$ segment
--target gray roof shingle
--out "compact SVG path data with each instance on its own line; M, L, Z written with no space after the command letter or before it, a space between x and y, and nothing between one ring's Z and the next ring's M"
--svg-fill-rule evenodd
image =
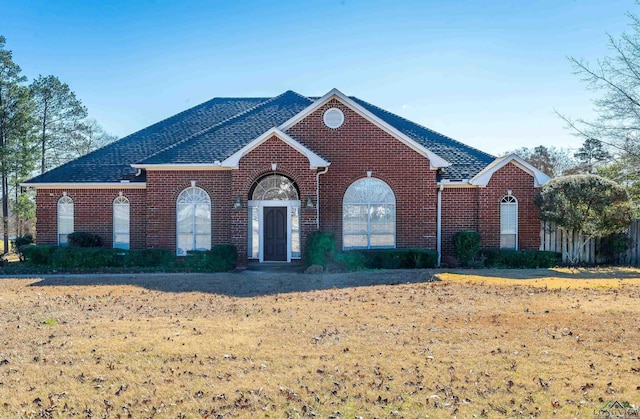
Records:
M108 183L126 180L133 182L145 182L144 171L139 177L131 164L212 164L216 161L222 161L271 128L277 127L313 103L315 98L304 97L290 90L274 98L216 98L161 121L102 148L29 180L25 184L56 183ZM440 177L444 179L457 180L471 178L495 159L490 155L352 96L351 99L382 120L451 163L450 167L441 170Z
M137 171L129 165L137 162L211 126L218 124L261 103L266 102L270 98L215 98L161 121L104 147L33 178L24 183L28 184L47 183L121 182L119 180L141 181L145 180L135 176Z
M441 178L451 180L469 179L479 172L496 158L494 156L471 147L444 135L415 123L378 107L355 97L350 98L376 116L436 154L450 162L451 166L441 169Z

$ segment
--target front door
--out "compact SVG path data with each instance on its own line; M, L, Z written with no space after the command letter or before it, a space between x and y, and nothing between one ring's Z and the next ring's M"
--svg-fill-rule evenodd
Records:
M264 261L287 261L287 207L264 207Z

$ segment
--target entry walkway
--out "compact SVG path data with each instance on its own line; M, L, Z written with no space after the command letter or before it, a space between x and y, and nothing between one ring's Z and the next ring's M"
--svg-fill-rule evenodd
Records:
M248 264L244 270L244 272L251 273L304 273L304 268L301 262L297 262L288 263L284 262L265 262L261 263L259 262L253 261L248 263Z

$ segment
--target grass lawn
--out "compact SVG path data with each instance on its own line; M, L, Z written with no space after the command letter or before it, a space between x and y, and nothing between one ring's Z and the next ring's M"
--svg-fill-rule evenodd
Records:
M324 281L316 290L260 293L256 296L242 296L197 283L199 277L167 277L149 282L132 276L114 281L0 279L0 320L3 326L0 343L0 417L219 417L423 417L552 417L589 417L610 399L640 405L640 269L589 270L475 271L437 274L441 281L406 283L399 272L399 285L342 286L339 275L280 276L272 281ZM248 274L219 274L213 277L242 287L254 279ZM357 273L365 278L379 273Z

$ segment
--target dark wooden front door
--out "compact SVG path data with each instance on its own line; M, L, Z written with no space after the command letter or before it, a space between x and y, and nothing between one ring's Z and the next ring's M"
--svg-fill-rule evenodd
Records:
M264 261L287 261L287 207L264 207Z

